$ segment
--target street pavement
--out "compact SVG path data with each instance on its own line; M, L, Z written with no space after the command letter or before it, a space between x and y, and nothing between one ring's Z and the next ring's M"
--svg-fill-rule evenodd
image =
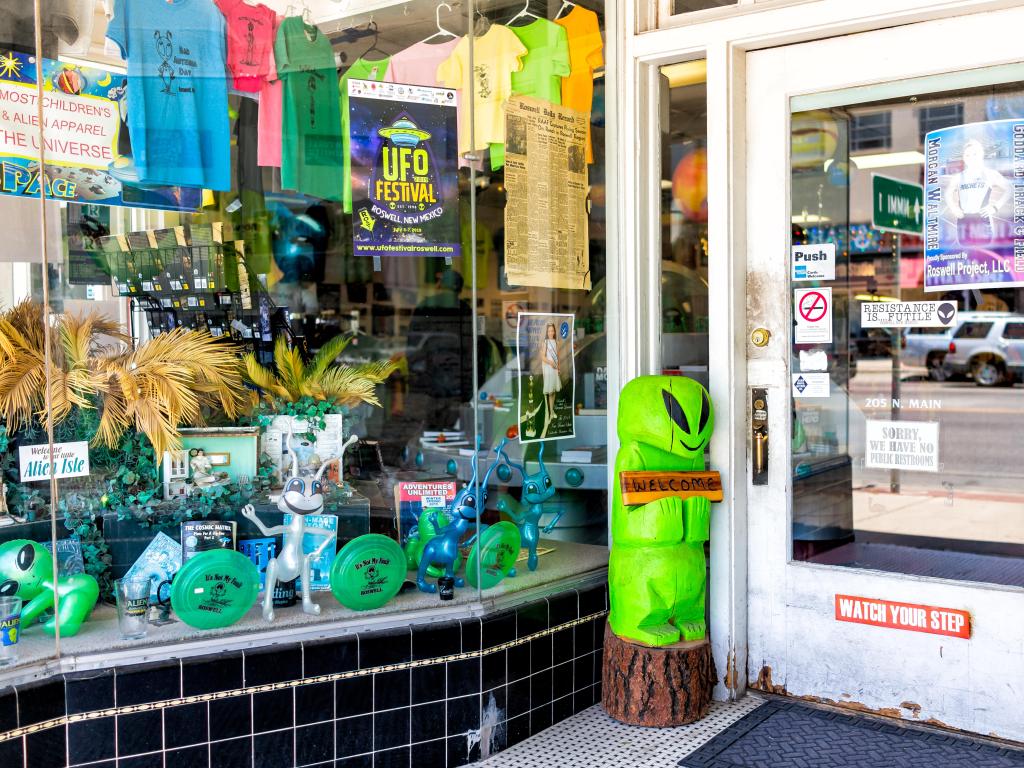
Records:
M1024 543L1024 463L1020 460L1024 442L1024 386L982 388L969 381L935 382L912 376L902 377L898 387L899 408L894 410L891 364L888 360L859 360L857 375L849 383L849 444L854 463L854 516L856 529L934 537ZM866 419L939 422L939 472L899 471L900 494L890 493L891 471L863 467Z

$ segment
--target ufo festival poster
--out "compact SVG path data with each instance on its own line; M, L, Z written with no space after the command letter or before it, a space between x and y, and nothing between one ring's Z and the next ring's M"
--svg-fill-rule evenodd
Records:
M356 80L349 80L349 91L352 200L354 252L355 256L458 257L460 252L457 163L457 114L455 90Z

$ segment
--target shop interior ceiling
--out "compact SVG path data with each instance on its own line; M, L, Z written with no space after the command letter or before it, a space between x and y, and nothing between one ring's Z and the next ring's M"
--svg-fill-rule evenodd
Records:
M336 40L346 29L363 28L372 20L379 28L377 46L387 54L395 53L431 34L436 28L435 13L436 3L425 0L308 0L304 3L285 0L261 0L264 4L283 14L288 10L296 16L308 9L310 18L326 33ZM107 8L113 4L95 0L96 15L90 51L85 60L96 65L117 69L123 67L123 62L104 40L108 21ZM492 20L506 21L522 8L524 0L477 0L473 6ZM465 16L468 3L463 0L447 0L453 11L441 10L441 25L459 35L467 33ZM336 42L334 47L350 63L369 47L373 37L365 37L354 40ZM539 15L545 11L548 18L554 18L561 6L561 0L531 0L530 9ZM602 3L582 2L580 4L597 9ZM46 13L47 0L43 0L43 13Z

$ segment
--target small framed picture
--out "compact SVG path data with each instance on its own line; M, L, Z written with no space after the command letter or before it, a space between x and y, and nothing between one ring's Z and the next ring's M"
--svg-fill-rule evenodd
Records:
M218 453L210 453L206 455L208 457L212 466L219 467L230 466L231 462L231 454L226 452L222 452Z

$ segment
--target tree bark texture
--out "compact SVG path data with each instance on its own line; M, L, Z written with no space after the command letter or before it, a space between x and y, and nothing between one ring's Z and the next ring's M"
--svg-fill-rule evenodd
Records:
M606 625L604 639L603 662L602 705L610 716L627 724L650 727L671 727L695 722L706 715L717 678L708 640L678 643L662 647L653 647L620 638Z

